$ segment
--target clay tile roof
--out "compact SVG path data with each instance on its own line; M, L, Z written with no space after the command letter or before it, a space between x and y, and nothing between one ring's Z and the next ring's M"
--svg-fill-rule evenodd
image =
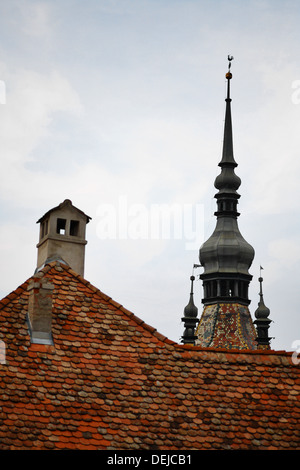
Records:
M299 423L300 415L300 366L295 364L291 353L280 351L216 350L174 343L64 265L52 262L36 275L48 279L54 284L52 318L53 345L31 344L26 321L28 306L28 280L0 302L0 338L5 345L5 361L0 362L0 449L111 449L162 449L166 450L221 449L300 449Z

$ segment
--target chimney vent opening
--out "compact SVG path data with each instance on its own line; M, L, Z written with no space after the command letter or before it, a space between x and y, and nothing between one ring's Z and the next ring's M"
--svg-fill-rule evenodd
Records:
M79 221L75 220L71 220L70 223L70 236L78 236L79 232Z
M41 225L41 238L44 238L48 233L48 219L44 221Z
M64 235L66 234L66 219L57 218L57 225L56 230L57 234Z

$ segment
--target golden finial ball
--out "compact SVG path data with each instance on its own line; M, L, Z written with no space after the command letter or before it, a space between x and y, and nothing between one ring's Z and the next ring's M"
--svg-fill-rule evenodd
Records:
M232 73L231 72L227 72L226 75L226 79L231 79L232 77Z

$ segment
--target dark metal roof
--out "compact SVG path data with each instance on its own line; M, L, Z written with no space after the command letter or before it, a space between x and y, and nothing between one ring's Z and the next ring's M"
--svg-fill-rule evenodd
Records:
M210 238L201 246L199 256L200 262L204 269L204 273L200 276L203 280L206 275L217 274L242 275L247 276L251 279L248 270L252 263L254 256L254 249L243 237L240 232L237 221L238 216L240 215L237 211L238 200L241 196L236 192L241 183L240 179L235 173L236 162L233 155L232 123L231 114L230 81L233 75L229 71L226 75L227 83L227 90L225 120L222 158L219 164L221 168L221 173L216 177L215 186L218 190L216 196L218 210L214 213L217 217L216 227Z

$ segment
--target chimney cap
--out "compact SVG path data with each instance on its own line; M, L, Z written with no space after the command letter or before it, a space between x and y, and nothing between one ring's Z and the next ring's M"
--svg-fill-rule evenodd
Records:
M82 215L86 217L86 223L90 223L89 222L91 219L91 217L84 213L84 212L73 205L71 200L69 199L65 199L62 203L46 212L36 223L40 223L46 218L54 211L61 209L66 206L70 206L77 211Z

